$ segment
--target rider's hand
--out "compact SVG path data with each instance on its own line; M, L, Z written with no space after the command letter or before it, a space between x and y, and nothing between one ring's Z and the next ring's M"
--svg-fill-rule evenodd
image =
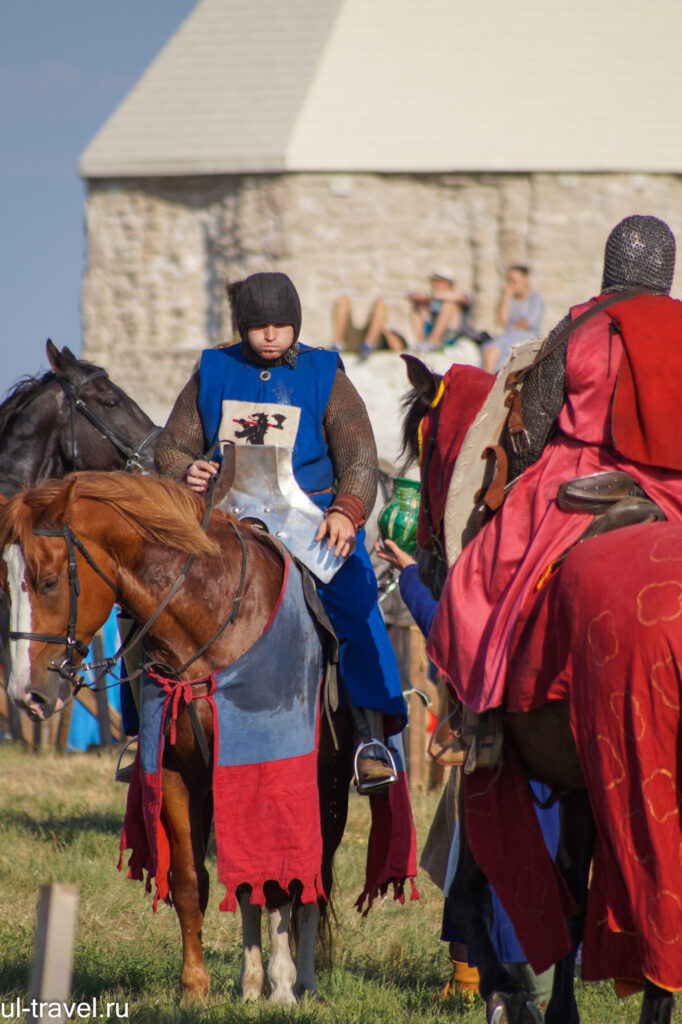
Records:
M198 460L189 465L185 475L185 481L192 490L198 493L203 493L207 491L210 479L217 474L219 467L218 463L212 461Z
M416 564L416 560L404 551L392 540L388 538L383 541L383 546L379 541L375 542L374 549L378 557L388 562L401 572L409 565Z
M348 517L339 512L332 512L320 525L315 537L315 541L322 541L325 536L329 538L326 549L330 550L335 547L335 555L342 557L349 555L354 549L356 541L354 525Z

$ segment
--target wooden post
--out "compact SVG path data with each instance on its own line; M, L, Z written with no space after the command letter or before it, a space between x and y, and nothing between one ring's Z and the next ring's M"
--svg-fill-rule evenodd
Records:
M419 694L412 693L409 697L409 744L410 784L423 785L426 780L425 746L426 740L426 708ZM424 639L417 626L409 626L409 675L411 686L428 694L427 662Z
M71 993L73 954L79 895L76 886L57 883L41 887L37 911L37 923L33 957L28 985L29 1013L26 1019L37 1024L50 1021L63 1022L66 1018L63 1011ZM41 1013L40 1003L45 1004Z
M57 728L55 744L57 750L61 753L66 752L71 720L73 711L74 702L71 698L59 714L59 719Z

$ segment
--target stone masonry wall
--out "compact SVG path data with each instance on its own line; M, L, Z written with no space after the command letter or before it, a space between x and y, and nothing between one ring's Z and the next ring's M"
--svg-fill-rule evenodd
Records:
M564 175L538 173L506 175L439 175L299 174L90 181L86 206L87 257L82 292L84 357L104 366L157 421L161 423L203 348L231 336L223 282L265 269L289 272L300 292L303 308L302 340L313 345L331 343L331 306L336 295L349 294L358 326L375 298L383 295L388 305L388 324L408 330L406 292L426 285L429 271L452 268L460 287L474 296L474 323L494 333L496 309L508 263L529 262L534 284L546 300L545 333L575 303L598 292L604 242L612 226L629 213L652 213L665 219L682 239L682 177L667 175L592 174Z

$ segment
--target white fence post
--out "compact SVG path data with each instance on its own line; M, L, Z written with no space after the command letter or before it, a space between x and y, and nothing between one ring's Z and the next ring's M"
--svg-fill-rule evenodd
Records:
M66 1019L63 1005L69 1001L71 994L74 944L79 896L78 887L59 883L41 886L38 903L36 935L28 988L29 1002L26 1020L35 1024L46 1022L62 1022ZM61 1012L56 1008L61 1005Z

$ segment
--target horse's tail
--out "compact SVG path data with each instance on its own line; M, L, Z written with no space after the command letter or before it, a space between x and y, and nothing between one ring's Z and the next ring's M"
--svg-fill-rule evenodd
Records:
M316 961L322 966L329 969L332 965L333 951L333 929L338 923L337 915L331 896L328 898L318 897L319 922L317 927L316 942ZM293 896L291 920L291 937L295 954L298 955L299 941L299 916L297 912L302 905L300 898L300 888L297 886Z

